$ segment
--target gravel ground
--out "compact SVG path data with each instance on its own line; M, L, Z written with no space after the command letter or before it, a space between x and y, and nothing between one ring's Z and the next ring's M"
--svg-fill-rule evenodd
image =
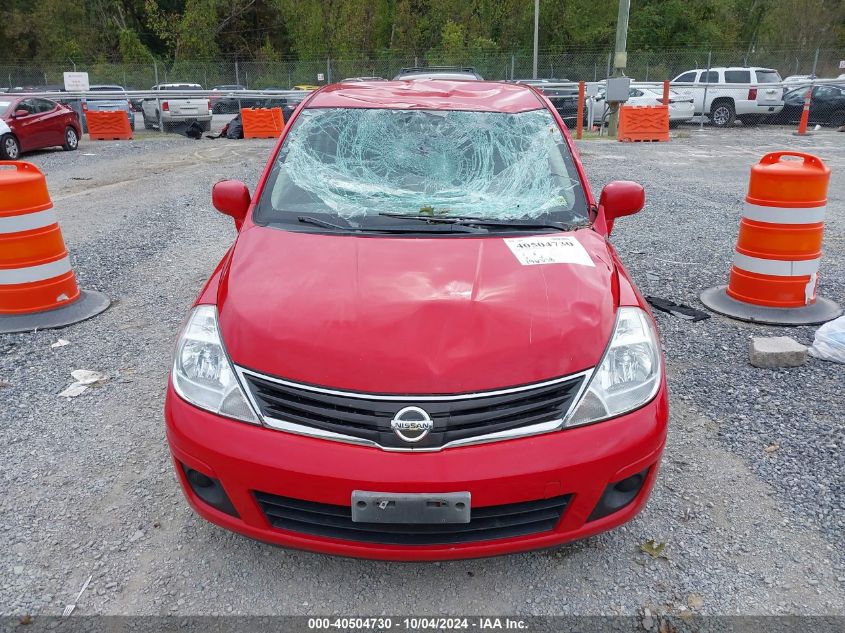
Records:
M647 509L632 522L612 532L554 550L481 560L426 564L401 564L352 560L273 548L224 531L196 518L185 503L173 475L166 446L161 411L174 336L198 289L235 236L231 221L210 209L210 184L222 177L242 178L252 187L273 143L266 141L199 141L153 133L125 143L83 143L77 153L43 152L26 157L45 171L81 286L106 292L115 303L104 315L63 330L0 336L0 441L5 447L0 480L0 614L59 614L90 574L94 580L77 605L80 614L576 614L630 614L648 626L661 614L845 614L845 558L843 554L843 366L812 360L797 370L759 370L747 364L749 336L785 333L810 344L814 329L754 327L717 317L696 324L658 315L666 353L673 414L662 471ZM845 200L845 135L825 131L801 140L780 129L684 130L669 144L625 144L586 140L579 145L595 191L611 179L629 178L645 184L649 202L644 213L618 221L613 240L642 291L695 305L701 289L726 282L749 166L771 149L807 147L825 159L833 170L821 293L842 302L845 273L843 204ZM78 367L103 372L110 379L72 400L58 397ZM666 543L663 557L652 558L639 548L648 539ZM70 344L51 349L60 336Z

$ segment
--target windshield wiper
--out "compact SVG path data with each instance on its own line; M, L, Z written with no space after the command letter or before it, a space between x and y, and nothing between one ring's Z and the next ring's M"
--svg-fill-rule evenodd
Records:
M562 231L570 231L588 226L587 222L569 225L557 222L537 222L529 220L514 220L465 216L434 216L386 212L382 212L378 215L398 218L419 220L428 223L441 223L465 226L500 227L529 230L538 229L552 229Z
M398 225L390 226L363 226L349 223L348 227L310 216L297 216L299 222L339 231L375 232L384 233L415 233L426 232L447 233L451 232L472 233L476 233L480 231L474 227L451 223L453 225L442 229L439 227L431 227L421 230L420 227L414 227Z
M351 225L347 226L344 226L309 216L298 216L297 220L302 223L310 224L339 231L354 230L358 230L359 227Z

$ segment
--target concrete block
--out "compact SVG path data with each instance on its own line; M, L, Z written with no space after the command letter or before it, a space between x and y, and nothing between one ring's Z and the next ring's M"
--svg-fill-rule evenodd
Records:
M801 365L807 360L807 348L790 337L752 337L749 351L750 361L753 366L761 368L796 367Z

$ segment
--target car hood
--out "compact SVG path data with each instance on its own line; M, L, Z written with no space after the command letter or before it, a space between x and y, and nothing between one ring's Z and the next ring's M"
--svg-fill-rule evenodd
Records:
M441 237L435 238L317 234L254 226L242 231L221 277L218 294L221 335L231 359L237 365L295 381L354 391L429 394L469 392L525 384L574 373L597 365L604 351L613 327L618 294L616 272L604 238L589 229L534 237L544 238L568 236L580 242L593 266L571 263L523 265L503 237Z

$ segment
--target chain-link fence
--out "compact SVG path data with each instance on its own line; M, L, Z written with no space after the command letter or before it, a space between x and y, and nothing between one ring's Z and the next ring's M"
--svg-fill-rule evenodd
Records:
M146 90L158 83L199 83L205 88L239 85L252 90L284 90L313 87L354 77L393 78L404 67L471 66L487 80L524 80L532 77L533 59L531 54L475 51L444 51L431 51L424 56L413 55L309 60L286 59L270 62L229 60L217 61L183 61L172 63L153 61L147 64L0 64L0 91L5 84L9 89L62 90L63 71L88 71L91 85L118 85L130 90ZM845 51L833 49L748 50L683 49L651 51L629 51L626 72L639 86L660 92L658 82L675 79L691 70L723 67L761 67L777 70L783 82L776 85L777 99L782 97L783 107L749 108L749 101L760 100L759 91L770 93L775 85L759 85L754 76L729 82L733 85L710 88L709 97L700 94L702 86L694 86L696 115L703 111L714 122L714 105L729 98L734 99L728 113L729 125L736 119L746 125L761 122L790 124L800 119L806 92L812 89L810 124L845 126L845 68L840 68ZM605 50L582 50L568 53L542 52L538 57L538 77L549 81L539 87L547 92L555 105L566 103L564 115L572 118L577 100L577 81L600 82L612 74L613 52ZM719 76L719 81L727 81L727 75L699 72L695 84L709 83L703 78ZM684 94L684 85L673 83L673 90ZM552 89L562 93L553 97Z
M154 61L147 64L81 63L69 64L0 63L0 87L62 86L64 71L87 71L92 84L117 84L129 89L147 89L156 83L179 82L198 83L207 88L219 85L239 84L251 88L269 88L290 89L298 85L319 85L352 77L370 77L393 78L403 67L445 65L473 66L485 79L506 80L532 78L533 55L525 52L511 53L474 51L430 51L424 56L406 55L402 56L330 58L306 60L287 59L271 62L227 60L223 61L180 61L173 63ZM782 77L814 74L818 77L835 78L845 71L840 68L840 60L845 59L845 51L834 49L748 50L676 49L651 51L629 51L626 74L640 81L658 81L673 78L685 70L710 66L758 66L777 69ZM538 57L538 76L542 78L576 81L595 81L605 78L612 70L612 50L582 50L573 52L542 52Z

